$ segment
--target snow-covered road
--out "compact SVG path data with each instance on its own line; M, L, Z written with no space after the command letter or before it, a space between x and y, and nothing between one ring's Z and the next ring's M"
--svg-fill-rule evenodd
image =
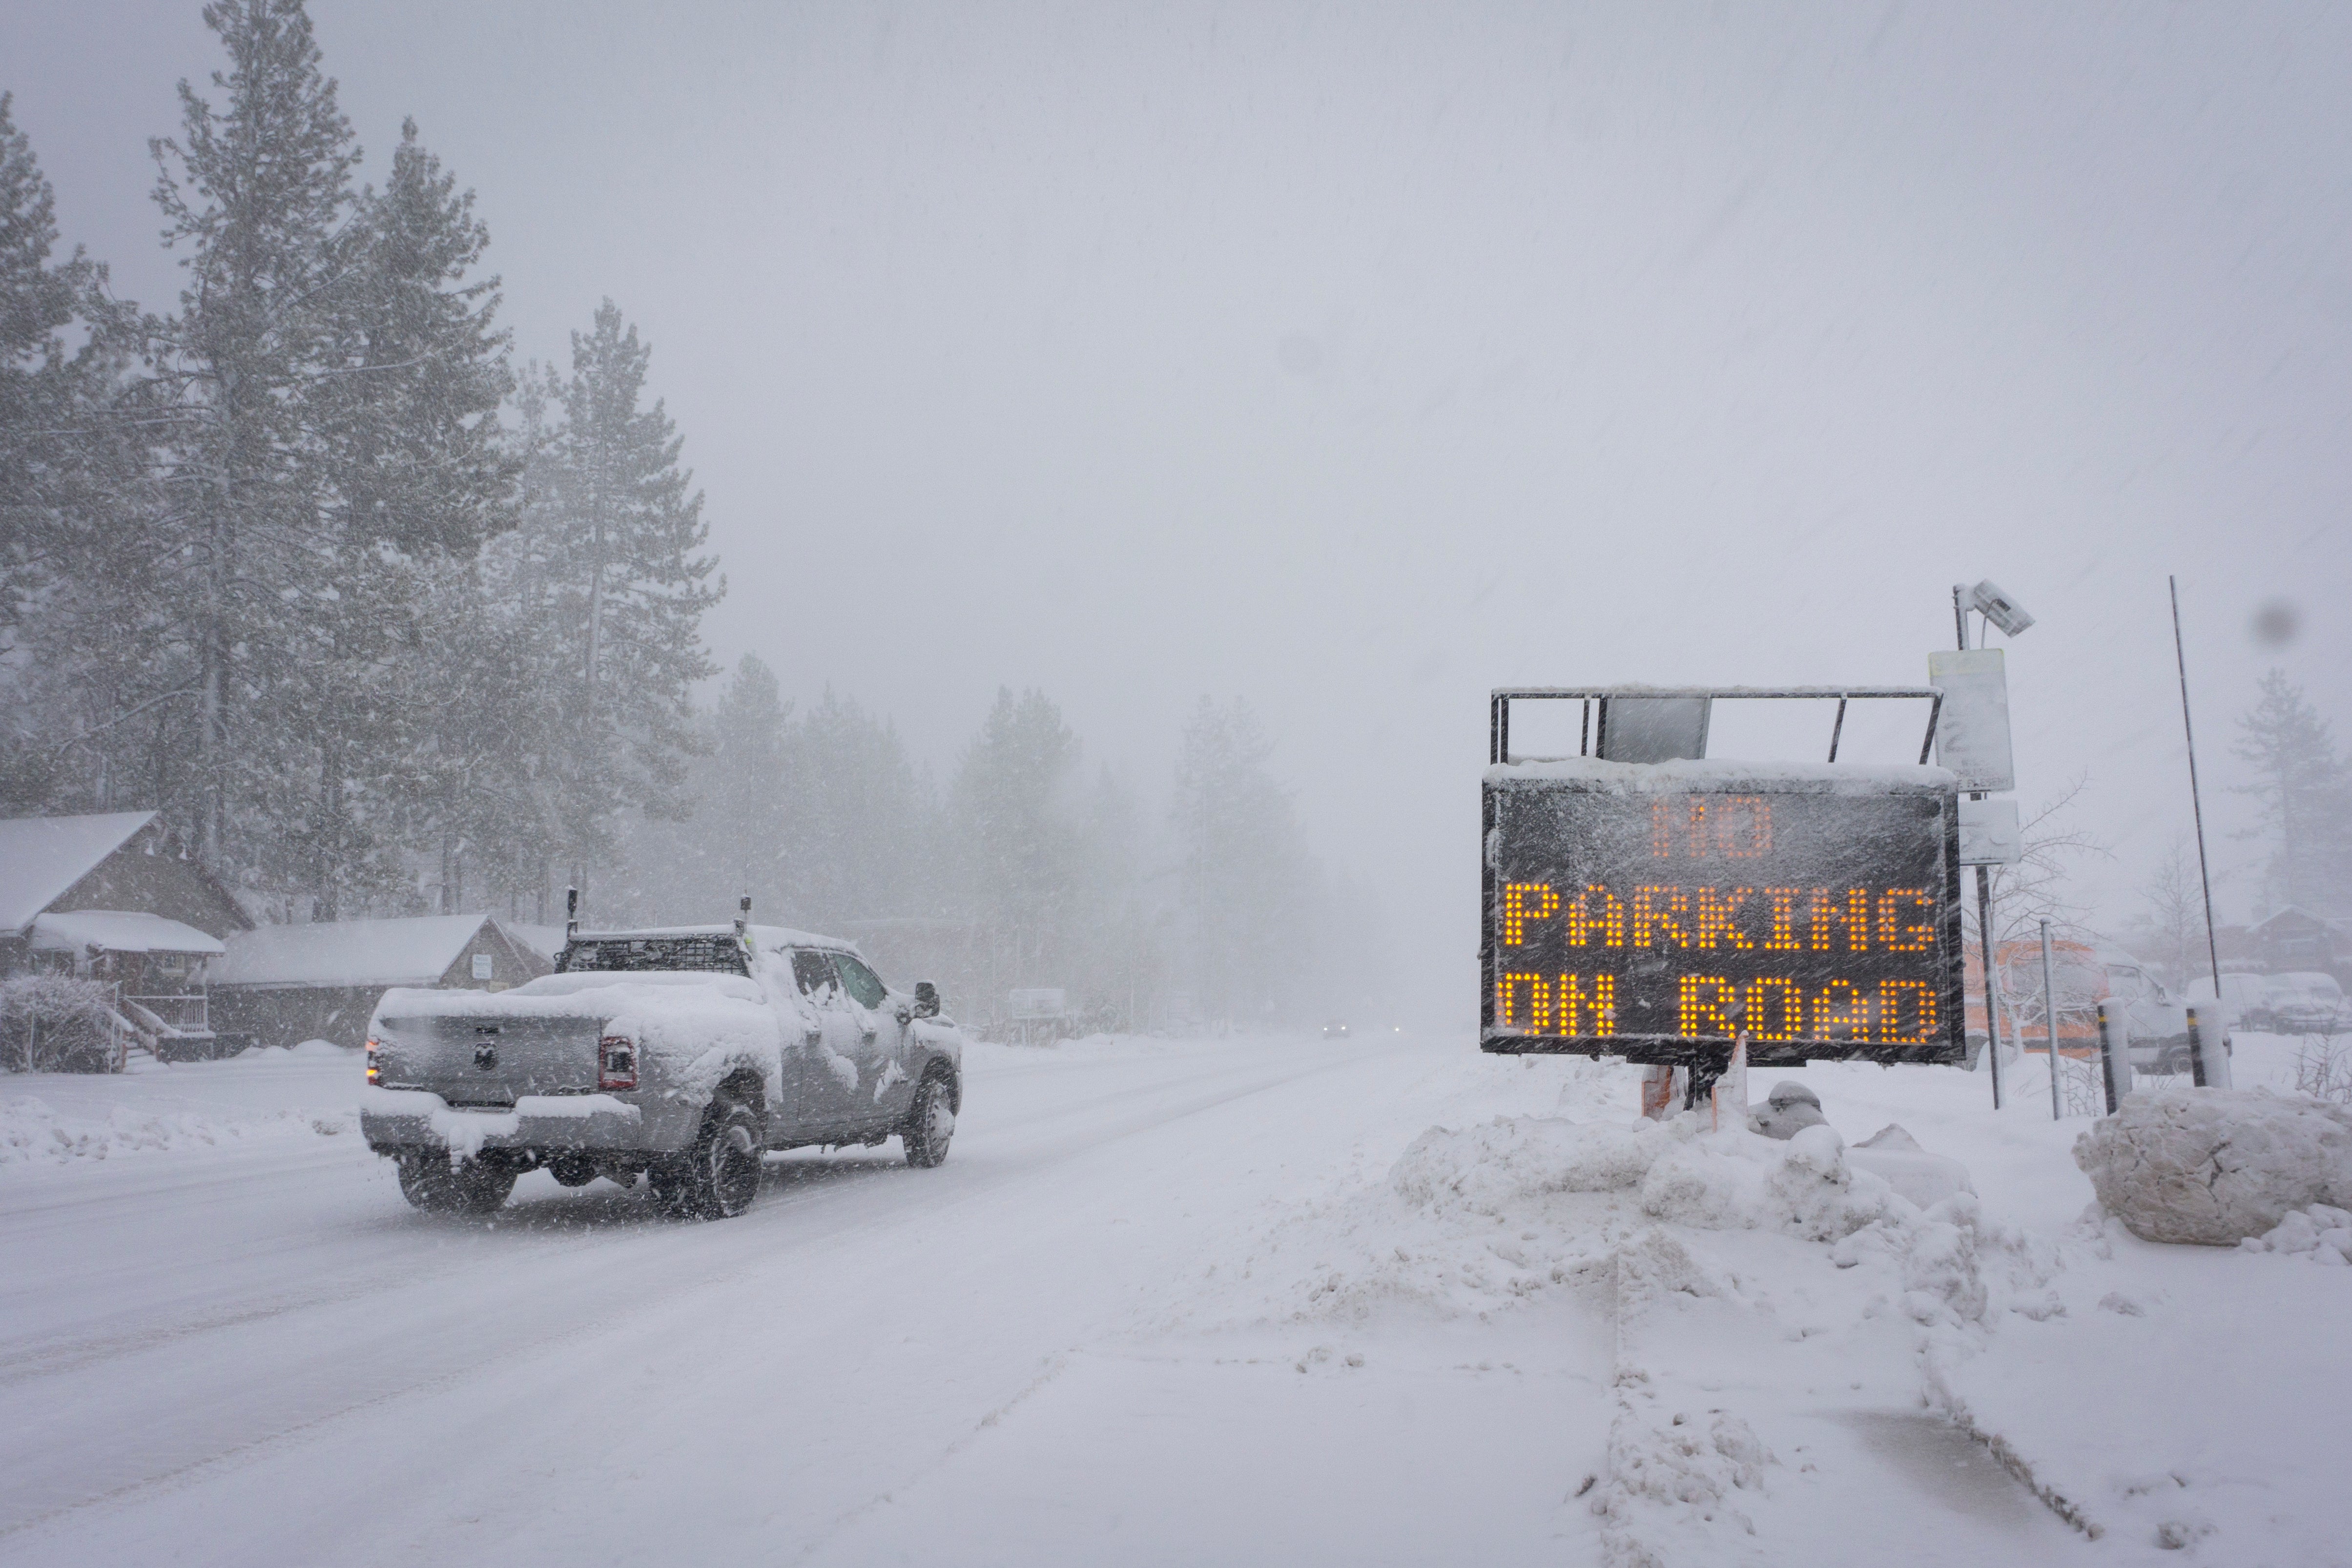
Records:
M383 1165L349 1135L104 1162L14 1184L0 1216L0 1562L390 1563L448 1552L507 1563L663 1561L683 1544L760 1561L1246 1561L1290 1546L1405 1562L1470 1550L1527 1561L1560 1521L1565 1470L1597 1462L1606 1416L1595 1352L1527 1325L1366 1377L1290 1333L1195 1344L1187 1363L1151 1344L1178 1281L1199 1277L1258 1215L1389 1157L1428 1121L1427 1082L1457 1057L1403 1041L1282 1040L981 1055L950 1163L916 1173L886 1150L775 1161L761 1203L738 1222L679 1225L605 1183L572 1194L535 1175L492 1225L412 1214Z
M2352 1351L2337 1328L2352 1271L2295 1258L2145 1244L2081 1214L2090 1190L2066 1152L2081 1128L2023 1099L1996 1116L1970 1074L1818 1064L1801 1075L1849 1139L1897 1121L1974 1173L1975 1205L1921 1212L1784 1142L1633 1123L1633 1068L1481 1057L1459 1037L1081 1041L1050 1050L975 1047L954 1152L939 1171L909 1171L890 1148L777 1159L751 1214L716 1225L664 1220L643 1194L529 1176L491 1222L415 1214L352 1128L358 1064L329 1047L110 1079L0 1080L0 1564L643 1563L693 1558L849 1564L2036 1563L2339 1563L2352 1512L2337 1495ZM1993 1460L1992 1439L2042 1497Z

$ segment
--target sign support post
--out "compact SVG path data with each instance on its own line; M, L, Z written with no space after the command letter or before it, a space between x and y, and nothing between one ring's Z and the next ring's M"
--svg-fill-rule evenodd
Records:
M1987 1024L1987 1049L1990 1054L1989 1070L1994 1109L2003 1109L2004 1096L1995 956L1993 948L1990 879L1988 868L1979 863L1976 873ZM1968 652L1968 630L1963 596L1967 585L1956 584L1952 590L1958 651ZM1970 800L1983 800L1982 792L1971 792Z
M1984 986L1988 1029L1987 1049L1990 1055L1990 1076L1994 1108L1998 1110L2004 1106L2004 1096L1999 992L1992 938L1991 902L1989 869L1979 864L1976 872L1981 948L1984 960Z
M2041 951L2045 989L2045 1014L2051 1078L2051 1098L2053 1122L2063 1118L2060 1079L2060 1058L2050 922L2046 917L2040 921Z

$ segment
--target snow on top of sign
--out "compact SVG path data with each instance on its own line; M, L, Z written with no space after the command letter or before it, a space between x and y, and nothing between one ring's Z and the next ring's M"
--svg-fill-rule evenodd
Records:
M476 914L343 921L265 926L233 935L210 977L215 985L435 985L490 917Z
M39 915L33 922L32 946L37 949L63 950L79 954L89 947L115 952L163 952L215 955L225 952L222 942L182 922L142 911L83 910Z
M154 818L152 811L0 820L0 930L19 931Z
M1529 759L1487 768L1486 783L1549 782L1575 783L1595 792L1621 794L1682 793L1698 789L1751 786L1768 790L1854 795L1882 795L1892 792L1948 792L1957 788L1957 777L1948 770L1931 765L1824 763L1710 758L1647 763L1621 763L1588 757Z

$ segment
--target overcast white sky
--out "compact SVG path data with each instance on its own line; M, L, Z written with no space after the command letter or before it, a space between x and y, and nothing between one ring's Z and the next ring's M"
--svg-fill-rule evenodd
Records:
M1001 682L1047 689L1089 744L1157 800L1183 712L1203 692L1244 694L1265 716L1323 854L1377 888L1399 937L1450 984L1475 951L1477 785L1490 686L1590 680L1916 682L1950 634L1949 584L1992 575L2041 617L2011 655L2022 797L2088 773L2084 816L2119 858L2087 870L2118 917L2148 861L2189 825L2164 574L2180 574L2221 864L2249 865L2227 736L2264 667L2284 665L2340 723L2347 719L2347 499L2352 499L2352 8L2267 6L876 5L317 3L319 37L379 174L404 112L479 198L522 353L552 358L609 293L655 344L654 380L685 433L732 589L708 628L721 658L756 650L803 696L832 684L894 717L917 751L945 766ZM58 190L61 226L112 265L121 291L163 306L177 284L155 242L145 138L175 129L173 81L215 64L194 0L84 0L0 10L0 79ZM2275 596L2303 612L2290 647L2258 646L2251 617ZM2244 914L2252 879L2234 868L2221 889L2225 915Z

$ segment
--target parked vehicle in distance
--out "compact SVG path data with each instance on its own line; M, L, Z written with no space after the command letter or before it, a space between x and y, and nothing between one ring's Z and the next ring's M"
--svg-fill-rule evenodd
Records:
M673 1212L713 1218L740 1215L756 1196L763 1152L804 1145L874 1145L898 1135L910 1165L934 1167L945 1158L960 1106L964 1038L927 982L908 996L887 986L848 942L741 921L730 925L571 933L551 973L502 993L394 988L380 1001L368 1033L362 1131L372 1148L397 1163L403 1194L418 1208L478 1213L497 1209L523 1172L542 1167L569 1187L604 1177L629 1186L642 1175Z
M2131 1064L2137 1071L2162 1074L2189 1073L2191 1069L2186 1005L2174 998L2157 977L2136 959L2114 953L2103 955L2110 995L2125 1001Z
M2344 992L2334 975L2318 972L2297 972L2268 976L2264 1000L2273 1033L2335 1033L2347 1023Z
M2267 1031L2271 1026L2266 1001L2266 976L2255 973L2222 972L2218 999L2211 976L2200 976L2190 981L2187 987L2187 1005L2203 1007L2218 1004L2226 1027Z
M1325 1024L1322 1032L1326 1038L1347 1038L1349 1034L1349 1026L1344 1019L1331 1019Z
M2098 1004L2112 997L2125 1002L2131 1063L2137 1071L2164 1074L2190 1071L2186 1009L2142 963L2125 953L2068 940L2053 941L2051 975L2057 992L2058 1045L2061 1055L2088 1059L2098 1053ZM2017 1037L2014 1044L2027 1052L2045 1052L2047 1037L2040 942L2034 941L2001 943L2000 950L2003 1026ZM1972 943L1966 952L1965 997L1969 1064L1973 1068L1985 1039L1981 962Z

